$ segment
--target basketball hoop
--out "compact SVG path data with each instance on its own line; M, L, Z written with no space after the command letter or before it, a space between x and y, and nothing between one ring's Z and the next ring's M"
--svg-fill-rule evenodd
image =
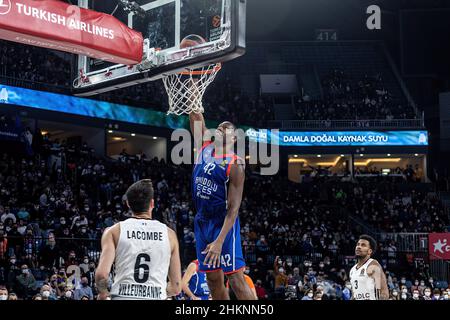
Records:
M173 114L178 115L194 113L204 113L203 102L203 97L207 88L214 80L222 67L221 63L217 63L197 69L187 69L181 73L164 76L162 79L169 98L169 107L168 114Z

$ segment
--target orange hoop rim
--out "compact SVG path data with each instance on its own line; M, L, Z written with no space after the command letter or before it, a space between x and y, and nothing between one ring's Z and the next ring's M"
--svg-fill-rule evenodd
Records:
M179 73L179 75L192 76L196 76L209 75L220 71L222 67L222 63L216 63L214 66L214 68L208 68L205 70L198 70L184 71Z

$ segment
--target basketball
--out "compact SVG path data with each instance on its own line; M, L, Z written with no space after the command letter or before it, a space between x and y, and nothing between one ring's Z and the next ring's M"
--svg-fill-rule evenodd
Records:
M206 43L206 40L202 37L198 35L193 34L185 37L180 43L180 48L183 49L191 47L193 47Z

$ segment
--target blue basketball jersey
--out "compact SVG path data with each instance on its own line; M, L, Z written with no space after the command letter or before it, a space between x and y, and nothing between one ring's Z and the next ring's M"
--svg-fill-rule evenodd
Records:
M196 241L196 248L197 258L199 262L199 271L204 272L213 272L221 269L226 275L232 274L245 268L245 263L242 251L240 233L240 227L239 218L237 218L232 228L226 237L222 246L222 250L220 259L222 263L218 269L204 263L206 255L202 253L209 244L216 240L220 233L223 226L223 222L227 213L227 186L232 165L235 163L238 158L235 154L227 154L220 156L215 156L214 143L210 142L204 145L199 153L199 157L193 171L192 191L196 214L194 222L194 230Z
M207 284L207 282L206 273L202 272L199 272L198 261L195 261L195 262L197 266L196 272L191 278L189 282L189 288L192 293L203 300L208 300L209 296L209 288Z
M192 187L193 199L197 214L206 219L217 218L224 218L227 211L227 185L232 164L236 162L237 156L234 154L227 154L219 156L215 156L215 150L213 142L209 142L204 145L200 151L198 160L193 172L193 183Z

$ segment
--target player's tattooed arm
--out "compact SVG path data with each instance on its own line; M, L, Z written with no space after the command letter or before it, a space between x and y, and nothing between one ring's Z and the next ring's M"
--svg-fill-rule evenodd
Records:
M107 294L108 292L108 280L106 279L100 279L97 283L96 281L96 286L99 293L100 294Z
M238 159L235 164L232 165L230 173L230 184L229 186L227 203L228 203L227 213L220 233L216 240L207 246L207 247L202 253L207 255L204 261L204 264L209 265L216 268L220 267L222 247L226 237L232 228L238 215L242 199L245 179L245 161Z
M367 270L368 275L372 277L374 279L375 283L375 287L377 299L382 300L388 300L389 298L389 292L385 275L379 263L374 261L369 266Z

